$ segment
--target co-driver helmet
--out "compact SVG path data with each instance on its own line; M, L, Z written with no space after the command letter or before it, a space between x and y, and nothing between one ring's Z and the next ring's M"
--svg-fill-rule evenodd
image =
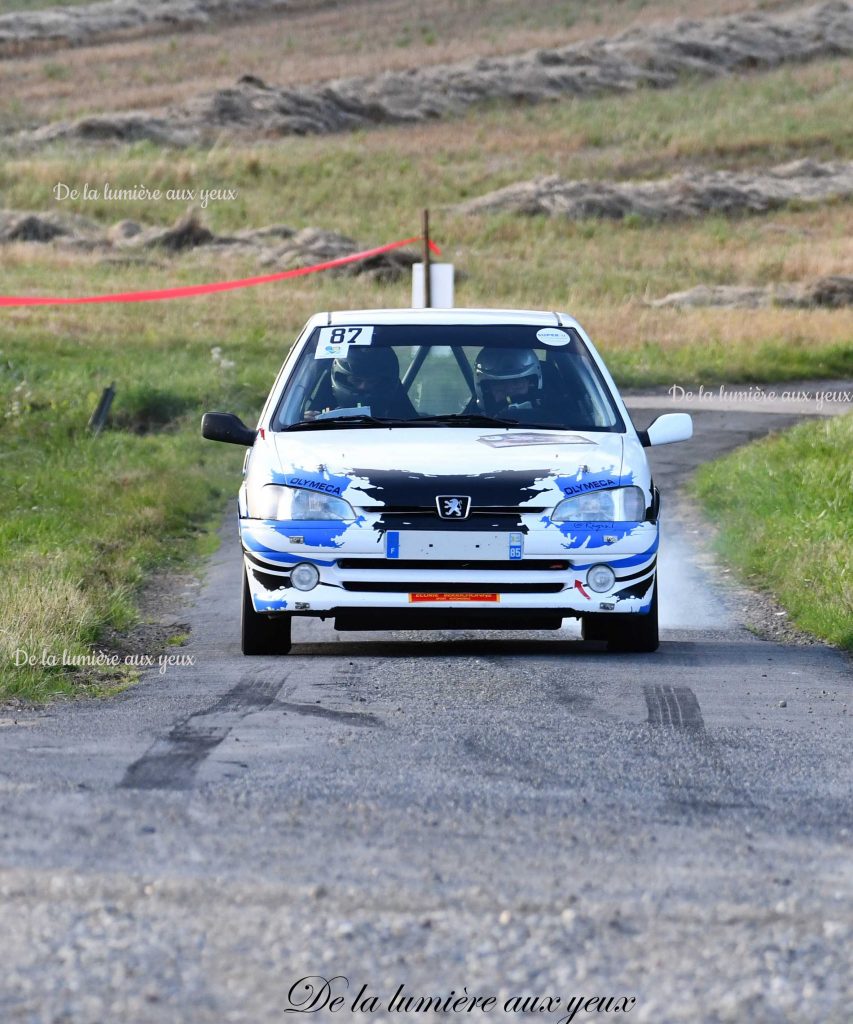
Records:
M478 355L474 367L476 394L482 406L489 407L497 405L496 391L512 389L513 405L532 400L537 392L542 390L542 373L540 361L532 349L507 349L484 347ZM517 388L517 382L527 382L526 390Z

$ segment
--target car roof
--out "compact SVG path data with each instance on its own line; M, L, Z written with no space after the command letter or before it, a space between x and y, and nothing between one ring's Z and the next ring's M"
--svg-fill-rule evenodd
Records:
M412 309L408 308L343 310L321 313L312 318L312 325L376 324L434 324L439 325L460 324L524 324L544 326L557 326L580 327L573 318L563 313L540 311L485 308Z

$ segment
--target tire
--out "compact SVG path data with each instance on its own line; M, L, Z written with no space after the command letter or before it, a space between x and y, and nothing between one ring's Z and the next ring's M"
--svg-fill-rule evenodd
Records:
M271 617L254 611L245 568L242 580L241 646L243 655L284 655L289 653L292 645L291 638L292 615L285 613L277 613Z
M582 616L582 638L586 641L606 642L608 652L649 653L656 651L659 646L658 607L658 588L656 580L650 610L645 614L618 614L610 615L598 614Z
M583 641L605 642L609 641L611 620L615 617L604 614L592 614L582 616L581 621L581 632Z

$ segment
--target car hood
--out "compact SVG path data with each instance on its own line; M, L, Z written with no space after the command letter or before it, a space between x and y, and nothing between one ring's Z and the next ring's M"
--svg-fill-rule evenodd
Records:
M268 480L346 497L354 506L433 506L437 495L469 495L474 506L545 506L566 495L635 482L632 474L623 475L623 436L612 433L454 427L450 428L352 429L284 432L269 435L263 444Z

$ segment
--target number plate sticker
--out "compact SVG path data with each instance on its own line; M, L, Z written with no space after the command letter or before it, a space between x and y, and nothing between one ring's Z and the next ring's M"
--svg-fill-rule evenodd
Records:
M320 329L315 354L316 359L342 358L346 356L351 345L367 345L371 344L374 327L371 324L367 326L355 326L325 327Z
M471 602L500 603L500 594L494 593L477 594L473 593L409 593L409 603L438 603L461 602Z
M452 530L436 531L400 530L399 537L397 558L428 561L433 560L461 560L473 562L480 560L506 560L510 557L508 552L512 544L507 533L492 533Z

